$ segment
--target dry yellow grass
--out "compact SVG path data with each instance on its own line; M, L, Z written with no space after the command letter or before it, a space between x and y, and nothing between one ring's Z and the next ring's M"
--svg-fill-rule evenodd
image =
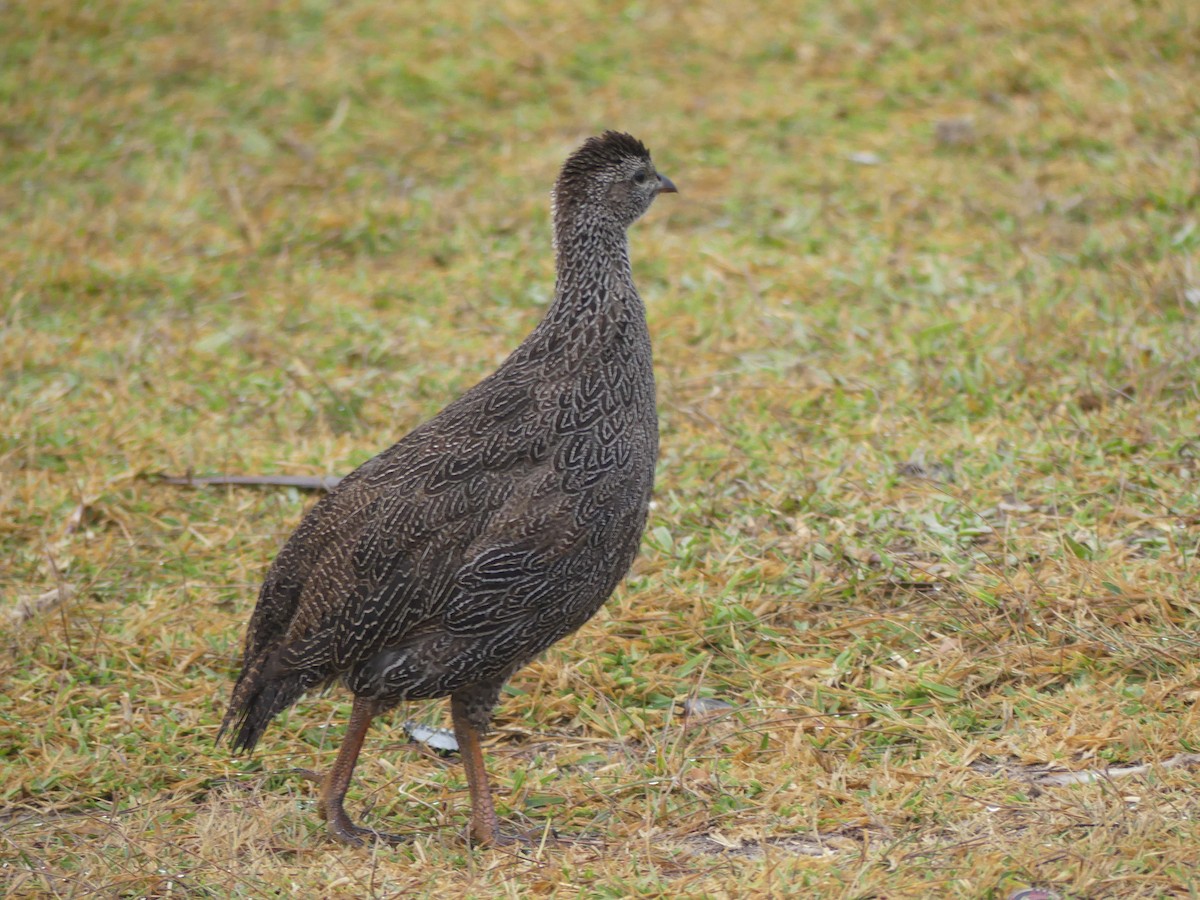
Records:
M0 696L0 882L11 896L630 896L999 897L1032 884L1072 897L1194 897L1200 890L1200 792L1196 772L1200 515L1199 16L1193 3L657 4L200 3L140 4L40 2L0 6L0 233L0 587L7 605ZM347 712L344 693L308 698L274 724L251 762L212 746L259 579L309 499L293 491L171 489L141 476L159 472L347 472L490 370L537 320L552 290L547 191L562 157L584 136L609 126L639 134L683 192L635 228L635 273L650 306L659 373L664 448L651 530L633 577L595 621L514 679L487 752L502 814L517 825L593 839L520 854L468 850L459 838L468 803L460 767L405 742L399 726L373 730L350 800L355 816L415 838L403 847L348 850L326 842L303 771L328 766ZM697 696L731 704L706 715L684 715ZM437 722L442 707L429 703L396 715ZM1043 776L1066 770L1104 774L1066 785Z

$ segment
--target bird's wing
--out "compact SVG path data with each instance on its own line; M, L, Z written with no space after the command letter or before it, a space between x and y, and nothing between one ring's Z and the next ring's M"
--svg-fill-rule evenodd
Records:
M555 477L527 480L475 538L462 560L440 619L445 631L458 636L483 635L524 621L526 628L558 638L581 625L611 592L632 561L646 516L645 504L628 503L635 474L615 471L585 493L573 495L562 490L562 472Z
M399 641L422 621L437 614L439 599L446 595L464 551L511 494L538 451L529 435L536 412L533 394L514 383L497 402L495 393L470 391L440 414L355 471L310 511L275 560L264 583L248 634L247 658L273 652L284 669L320 669L331 679L384 646Z

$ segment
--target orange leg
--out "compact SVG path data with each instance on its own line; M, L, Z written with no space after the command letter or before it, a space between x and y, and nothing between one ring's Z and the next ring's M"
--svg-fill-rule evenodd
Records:
M451 700L451 711L454 730L466 775L472 803L472 810L469 834L472 841L487 846L495 846L512 843L514 839L500 831L482 754L480 732L470 721L467 705L458 695L452 695Z
M394 843L404 840L402 836L380 833L354 824L344 811L344 800L366 733L376 713L376 708L371 701L356 697L345 736L334 764L324 781L318 805L318 812L325 821L331 836L345 843L357 846L362 844L364 837Z

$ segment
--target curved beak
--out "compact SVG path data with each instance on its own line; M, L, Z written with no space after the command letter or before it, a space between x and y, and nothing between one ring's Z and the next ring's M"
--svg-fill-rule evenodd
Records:
M659 186L658 193L679 193L673 182L667 177L665 175L659 174Z

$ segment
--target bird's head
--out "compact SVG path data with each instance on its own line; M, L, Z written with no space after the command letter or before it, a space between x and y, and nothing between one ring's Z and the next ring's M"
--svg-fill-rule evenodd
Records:
M623 228L629 226L647 211L658 194L678 191L671 180L657 172L646 147L636 138L622 132L608 131L601 135L589 138L565 162L554 189L555 218L585 215L590 219L613 222Z

